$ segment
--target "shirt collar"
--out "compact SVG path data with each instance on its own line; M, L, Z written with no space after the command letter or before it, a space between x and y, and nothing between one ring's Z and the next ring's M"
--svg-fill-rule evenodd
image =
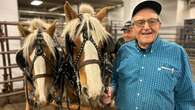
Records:
M156 39L148 48L144 49L139 47L137 40L136 41L136 47L140 53L141 52L146 53L151 52L151 53L157 49L160 44L161 40L158 36Z

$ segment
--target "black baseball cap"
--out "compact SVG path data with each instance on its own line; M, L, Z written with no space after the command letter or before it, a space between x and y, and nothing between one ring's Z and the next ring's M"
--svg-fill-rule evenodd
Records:
M131 21L127 21L123 27L122 27L121 31L127 31L132 24L131 25Z
M133 17L140 11L143 9L148 8L153 10L159 15L161 11L161 7L162 8L160 3L159 3L155 1L147 0L148 1L144 1L140 3L134 8L132 16Z

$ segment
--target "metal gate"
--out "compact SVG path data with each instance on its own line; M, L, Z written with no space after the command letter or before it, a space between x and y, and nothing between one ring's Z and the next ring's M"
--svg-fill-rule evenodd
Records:
M17 22L1 22L0 20L0 99L8 103L13 100L10 100L11 97L9 96L13 96L24 95L23 78L23 74L15 62L15 55L18 49L17 46L20 47L20 45L22 40L20 36L17 36L17 34L11 31L15 30L16 33L17 31ZM14 47L10 45L16 44L15 45L13 46L17 48L11 48ZM17 42L18 43L20 44L17 45ZM9 34L10 33L12 34Z

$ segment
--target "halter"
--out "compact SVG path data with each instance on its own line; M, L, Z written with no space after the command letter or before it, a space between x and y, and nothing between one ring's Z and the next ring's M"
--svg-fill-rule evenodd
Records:
M105 75L102 73L107 72L109 76L105 79L107 80L102 82L110 82L111 80L111 74L108 73L113 73L112 72L110 68L111 67L112 69L112 64L110 63L108 63L108 56L111 55L107 52L107 49L103 49L98 47L98 46L94 40L91 34L91 32L88 32L87 27L87 26L86 22L82 28L81 32L82 34L83 40L80 45L80 47L76 54L75 60L73 60L73 48L75 45L73 41L70 38L69 34L68 33L65 37L66 43L66 50L68 54L66 56L66 65L70 65L65 67L68 68L72 68L68 70L66 70L66 74L67 78L66 78L72 86L72 87L76 88L75 94L76 93L78 99L78 103L79 105L78 110L80 109L80 102L81 86L79 74L79 69L89 64L98 64L101 70L101 74L104 78ZM95 59L86 60L81 62L80 60L83 52L84 50L85 45L87 41L90 41L94 46L97 51L98 56L99 60ZM80 15L79 18L80 22L82 22L82 15ZM110 40L111 41L112 39L109 35L108 40L108 41ZM104 44L105 43L107 47L108 45L106 41L102 43ZM76 29L77 31L80 25L80 24L76 27ZM92 29L92 27L89 23L89 28ZM105 88L106 87L110 84L105 84ZM67 102L68 107L70 110L69 106L69 102ZM112 43L114 42L110 42L108 43ZM106 53L101 53L104 52Z
M86 65L95 63L99 65L100 65L103 60L101 56L101 54L100 50L97 45L93 38L92 37L91 33L89 38L88 35L86 28L87 30L86 25L86 23L82 31L83 33L83 39L84 39L82 43L81 42L81 46L79 50L75 60L74 63L74 64L78 70L82 67ZM94 59L90 60L86 60L82 62L79 62L84 49L84 47L86 43L86 41L91 41L92 45L93 44L97 51L98 55L98 56L100 60Z
M34 46L35 48L35 55L32 61L32 65L31 66L27 64L27 63L25 60L22 55L22 51L19 51L17 55L16 60L20 68L24 71L25 75L25 79L26 87L25 85L27 99L28 103L29 103L35 107L39 107L33 98L34 96L34 92L30 92L30 95L28 91L27 83L30 82L31 86L33 87L33 91L35 91L34 81L37 79L42 78L51 77L49 78L54 78L53 82L55 87L56 85L60 86L57 88L61 88L63 89L63 84L60 83L64 83L60 78L64 79L63 74L63 65L62 61L64 61L62 57L58 51L56 47L55 49L55 53L57 56L58 57L56 65L54 65L52 61L46 57L46 55L43 48L44 44L44 39L41 33L44 31L40 29L39 29L37 34L37 38L36 38ZM52 70L55 75L51 74L47 74L47 73L35 75L33 76L32 72L34 67L34 64L38 56L42 56L46 62L47 64L51 65ZM51 102L53 99L59 105L58 108L59 110L61 106L62 96L63 90L60 91L61 92L60 96L53 96L51 91L54 91L51 87L50 92L50 93L48 97L48 102ZM25 64L20 62L24 62L25 61Z
M42 56L45 60L45 61L51 65L52 65L52 68L54 66L52 62L51 64L51 61L45 56L43 47L44 43L43 41L44 41L43 37L41 33L41 32L40 28L38 31L37 38L35 42L35 48L36 50L35 55L32 61L32 66L30 70L31 70L31 73L34 66L34 63L36 59L38 56ZM40 74L33 76L33 80L35 80L39 78L46 77L53 77L53 75L45 73L44 74Z
M71 57L70 61L67 61L71 63L71 62L74 64L72 64L74 72L73 73L71 76L73 78L68 78L72 84L70 85L75 85L76 87L76 92L78 100L78 104L79 104L78 110L80 109L80 103L81 87L79 73L79 69L89 64L98 64L102 69L101 65L103 61L103 59L101 55L101 51L98 47L96 43L92 37L91 33L88 34L90 34L88 37L87 29L87 25L85 24L81 32L83 33L83 40L81 44L80 48L77 52L76 58L73 62L73 54L70 55L70 52L71 54L73 50L71 49L70 45L74 46L73 45L75 44L72 42L70 42L69 36L66 36L66 40L67 44L66 42L67 52L69 53L69 57ZM80 62L81 56L84 50L85 45L87 41L90 41L94 46L96 48L99 59L100 60L94 59L86 60L82 62ZM69 101L67 104L69 109L70 109L69 106ZM69 73L67 72L67 74L71 74ZM69 41L69 45L68 43ZM68 66L67 68L69 68Z

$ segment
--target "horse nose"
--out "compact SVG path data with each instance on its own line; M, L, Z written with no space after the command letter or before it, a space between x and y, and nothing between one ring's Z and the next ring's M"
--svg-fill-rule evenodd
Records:
M48 102L47 101L46 97L39 97L38 105L40 106L44 106L47 105Z
M43 107L47 105L48 104L47 101L38 101L37 105L38 103L38 106Z
M47 104L48 103L44 101L40 101L39 104L41 106L46 106Z
M82 87L81 91L83 95L84 94L88 96L88 88L86 87Z

